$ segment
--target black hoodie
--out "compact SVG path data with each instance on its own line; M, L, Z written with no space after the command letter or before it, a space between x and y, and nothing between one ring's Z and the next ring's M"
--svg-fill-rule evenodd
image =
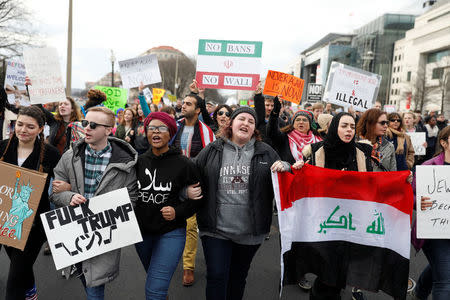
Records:
M191 216L198 210L203 200L193 200L187 199L184 201L180 200L179 194L184 187L199 182L199 176L195 166L187 157L183 156L178 148L170 147L169 151L159 156L154 155L151 148L146 152L138 157L136 168L139 192L138 193L138 199L135 211L140 228L143 234L163 234L186 226L186 219ZM166 206L172 206L175 210L175 220L169 221L164 219L160 210Z

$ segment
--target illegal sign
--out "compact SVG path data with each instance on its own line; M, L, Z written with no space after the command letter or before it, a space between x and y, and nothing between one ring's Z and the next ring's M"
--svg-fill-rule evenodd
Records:
M30 104L27 94L25 83L26 72L24 64L19 62L11 61L7 60L6 63L7 64L5 78L4 86L8 97L8 103L15 105L17 101L21 106L29 106Z
M300 103L302 95L304 84L304 80L301 79L292 75L280 72L269 70L265 82L263 94L274 96L282 95L282 99L298 104Z
M307 96L307 100L310 102L322 101L322 89L323 88L321 84L309 83L308 85Z
M77 206L66 206L41 214L41 218L46 234L55 264L57 270L88 259L110 251L124 247L142 241L142 238L135 214L128 193L127 188L124 188L91 198L87 203Z
M416 166L416 192L417 230L417 238L446 239L450 239L450 166ZM421 196L431 197L429 201L432 201L432 206L423 211L421 209Z
M93 88L101 91L105 93L107 97L107 101L103 102L104 106L108 108L115 113L117 112L117 109L121 108L125 108L126 102L127 104L128 95L128 91L127 89L111 87L101 86L96 86Z
M39 48L33 49L32 48L24 50L23 54L27 75L29 77L32 84L28 87L31 104L43 104L51 102L58 102L66 99L65 89L63 83L58 54L55 48Z
M196 78L199 87L203 88L226 89L249 90L255 90L260 79L262 47L262 42L244 41L208 40L201 39L199 42L197 63Z
M141 82L145 85L161 82L161 77L157 57L155 54L134 58L122 61L119 61L120 73L123 85L123 87L127 89L137 87L139 86Z
M336 62L332 62L324 94L323 100L340 106L348 107L352 106L357 111L363 112L371 108L375 103L378 93L381 80L381 76L377 74L372 73Z
M0 162L0 174L2 174L2 179L0 185L0 244L10 246L22 250L24 249L36 214L45 184L47 176L46 174L9 164L4 162Z

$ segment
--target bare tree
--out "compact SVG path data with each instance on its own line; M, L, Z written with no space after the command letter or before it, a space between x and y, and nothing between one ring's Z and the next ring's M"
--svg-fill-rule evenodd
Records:
M31 16L27 9L24 6L22 0L0 0L0 59L10 58L22 55L23 46L37 43L36 36L32 30L31 21Z
M177 87L175 92L175 76L177 64L177 60L174 58L167 60L159 60L159 66L160 70L162 79L162 88L171 91L173 95L180 97L184 96L189 90L189 86L195 76L195 61L194 61L183 55L178 58Z
M442 61L443 65L440 69L441 70L440 72L438 90L440 91L441 97L441 113L445 113L444 108L446 100L447 97L448 99L448 95L450 92L450 57L446 56Z

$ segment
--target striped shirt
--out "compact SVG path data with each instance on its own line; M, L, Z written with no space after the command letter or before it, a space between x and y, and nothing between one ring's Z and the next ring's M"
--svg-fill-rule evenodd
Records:
M99 151L94 151L88 144L86 147L85 154L84 191L84 195L87 200L93 197L104 172L105 171L111 157L112 152L112 148L109 142L108 142L107 146L103 149Z

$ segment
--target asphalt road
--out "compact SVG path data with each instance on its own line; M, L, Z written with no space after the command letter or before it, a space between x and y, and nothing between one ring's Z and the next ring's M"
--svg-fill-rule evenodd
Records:
M247 285L244 299L279 299L280 255L278 232L275 217L271 232L271 238L262 245L253 262L247 280ZM37 279L38 295L40 300L80 300L85 299L85 294L80 281L76 278L65 280L55 268L52 258L41 254L34 266L35 275ZM145 299L144 291L145 273L136 253L134 247L127 247L123 249L119 277L107 286L105 299L115 299L126 300ZM205 299L206 271L201 244L199 245L195 271L196 283L190 287L183 287L181 283L182 268L181 263L173 277L169 291L169 299L174 300L194 300ZM417 279L427 262L422 252L416 255L414 249L411 253L410 274L412 278ZM0 274L0 300L5 298L5 288L9 266L9 260L3 248L0 254L0 265L2 266ZM293 299L308 299L309 295L296 286L288 286L283 289L282 300ZM366 292L367 300L382 299L393 299L384 293L372 293ZM343 292L343 300L351 299L350 287ZM309 279L314 279L314 275L308 276Z

